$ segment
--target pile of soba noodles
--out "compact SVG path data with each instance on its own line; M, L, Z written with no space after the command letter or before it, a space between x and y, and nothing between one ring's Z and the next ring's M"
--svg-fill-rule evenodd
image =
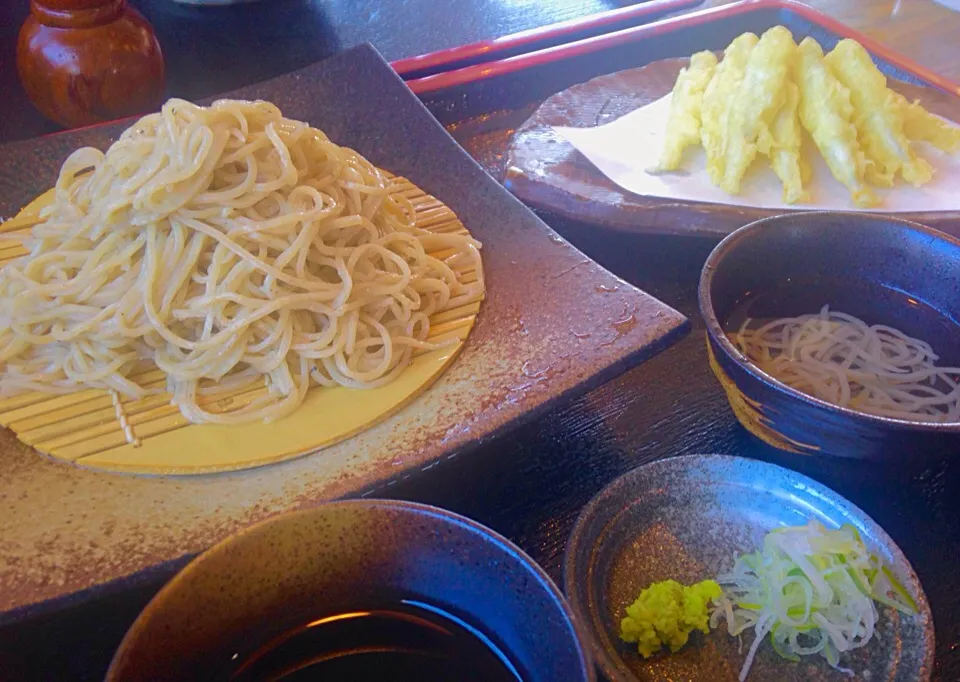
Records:
M285 118L272 103L222 100L206 108L175 99L131 126L105 154L93 148L78 149L63 164L52 201L24 242L30 253L0 269L0 392L7 395L27 391L63 393L93 387L136 398L164 390L138 384L138 376L154 366L166 374L166 389L190 422L238 423L276 419L298 408L311 385L374 388L393 380L407 365L414 350L435 347L427 342L431 313L480 298L483 282L478 242L466 236L432 234L416 227L411 202L392 192L390 179L356 152L332 143L319 129ZM217 415L201 408L202 398L234 392L246 386L270 389L242 409ZM478 281L465 285L454 270L476 267ZM444 261L427 254L444 252Z
M751 328L753 320L747 319L737 333L731 335L734 343L756 367L788 386L836 405L875 415L915 421L960 422L960 368L937 366L938 356L929 344L888 326L871 325L851 315L832 311L825 305L819 313L779 319Z

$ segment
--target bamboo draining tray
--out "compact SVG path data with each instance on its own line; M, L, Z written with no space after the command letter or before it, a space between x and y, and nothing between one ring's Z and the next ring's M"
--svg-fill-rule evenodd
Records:
M64 396L32 392L0 400L0 424L11 429L21 441L53 457L91 468L149 474L195 474L243 469L292 458L344 440L400 410L430 386L457 355L474 324L483 296L464 305L439 311L431 317L430 341L456 342L437 350L416 354L410 366L391 384L372 390L314 387L296 412L274 423L233 426L191 424L183 417L168 392L137 400L119 398L120 405L106 390L88 389ZM448 207L404 178L394 178L394 191L412 200L418 227L437 233L469 234L461 222ZM26 253L26 249L8 235L28 232L37 221L39 211L53 200L52 189L29 204L17 217L0 226L0 266ZM267 391L262 387L253 390L246 388L201 404L213 413L235 411ZM164 387L165 375L156 368L139 376L139 383L149 387ZM469 266L457 272L465 283L476 282L479 273ZM430 254L444 259L453 251L441 251Z

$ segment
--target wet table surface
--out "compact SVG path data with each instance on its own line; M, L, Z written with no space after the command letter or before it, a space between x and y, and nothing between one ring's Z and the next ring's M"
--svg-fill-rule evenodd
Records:
M854 461L786 455L759 442L738 425L708 367L703 332L696 306L696 287L702 263L716 242L681 238L639 238L600 231L587 225L549 219L569 240L609 269L681 311L693 321L693 332L669 350L596 390L564 404L502 438L482 444L482 452L437 465L426 472L365 494L419 500L465 514L512 538L558 580L566 539L579 510L595 493L620 474L657 458L690 453L726 453L758 458L793 468L830 486L860 506L887 530L914 564L932 605L937 633L936 680L960 681L960 579L956 570L960 546L960 462L912 463L921 453L904 452L904 466L884 469ZM433 0L283 0L213 12L157 0L135 1L155 25L171 68L171 90L180 96L197 97L270 77L362 41L372 41L389 60L414 55L623 5L613 0L452 0L431 13L421 12ZM119 640L140 609L169 577L172 569L161 569L122 592L0 628L0 680L99 680ZM811 3L883 41L927 67L960 80L960 15L927 0L816 0ZM13 38L26 10L26 0L13 0L0 6L0 140L28 137L48 131L19 94L11 59ZM265 50L265 44L282 37L282 49ZM254 38L250 25L263 29Z

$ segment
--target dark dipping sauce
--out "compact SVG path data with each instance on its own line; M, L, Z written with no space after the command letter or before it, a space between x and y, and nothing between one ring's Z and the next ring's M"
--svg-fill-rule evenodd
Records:
M227 678L232 682L301 682L322 680L326 682L375 682L522 682L522 678L515 667L488 637L462 620L438 608L418 602L406 600L401 602L324 617L280 636L237 663Z

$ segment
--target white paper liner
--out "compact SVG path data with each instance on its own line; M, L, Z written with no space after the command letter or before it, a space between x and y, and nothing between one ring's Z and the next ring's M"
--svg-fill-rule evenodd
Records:
M671 98L669 94L608 124L591 128L554 127L555 131L575 147L608 178L627 191L644 196L771 209L803 209L905 213L944 211L960 211L960 155L949 155L926 143L915 143L915 150L936 168L935 178L920 188L915 188L899 179L892 188L874 188L881 204L870 209L856 207L845 187L835 180L809 137L805 138L803 151L813 171L811 180L806 187L811 203L786 204L782 200L782 186L765 157L760 154L744 178L739 196L729 195L711 183L706 171L703 147L688 148L682 170L665 174L652 174L645 171L656 166L663 145Z

